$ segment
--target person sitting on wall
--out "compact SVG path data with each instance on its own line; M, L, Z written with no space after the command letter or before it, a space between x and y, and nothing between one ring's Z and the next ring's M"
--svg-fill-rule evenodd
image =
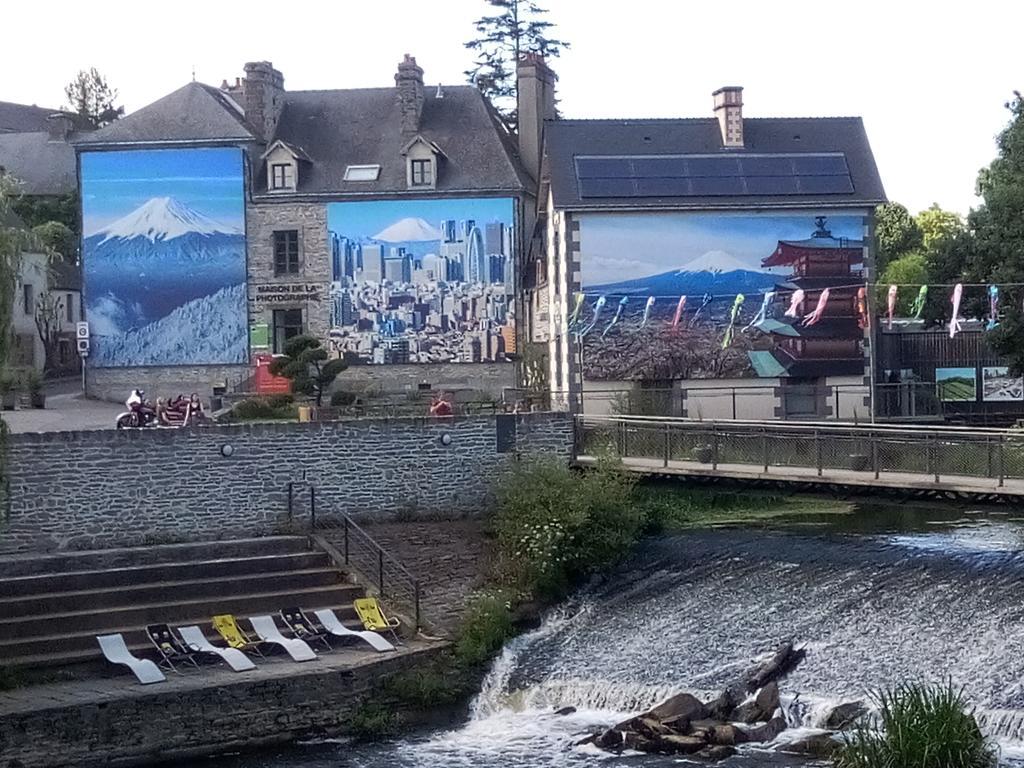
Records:
M452 406L443 393L434 397L431 404L429 412L432 417L444 417L451 416L453 412Z
M156 402L155 413L158 425L163 426L168 426L169 422L167 414L167 404L163 397L159 397Z
M206 419L206 415L200 398L197 393L192 393L189 398L190 416L197 421L202 421Z

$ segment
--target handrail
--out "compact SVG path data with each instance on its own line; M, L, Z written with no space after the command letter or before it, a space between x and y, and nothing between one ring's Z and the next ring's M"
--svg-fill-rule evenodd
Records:
M578 423L595 424L604 423L671 424L683 427L708 428L752 427L784 431L811 431L823 429L836 432L887 433L904 433L919 436L923 434L946 434L964 437L976 436L981 437L999 436L1024 438L1024 431L1008 428L986 427L930 426L910 426L887 423L857 424L847 422L809 421L736 420L722 419L696 419L684 417L633 415L596 415L578 414L575 418Z
M329 506L330 517L320 515L320 508L324 503L320 499L315 486L310 485L309 491L310 507L310 532L341 531L343 535L343 549L341 555L345 566L357 569L362 576L372 583L375 570L376 587L381 596L389 596L388 590L392 583L405 581L412 594L412 605L416 629L421 628L421 589L419 581L398 559L385 549L347 514ZM369 550L372 560L370 567L362 567L354 561L359 547ZM289 482L289 504L292 491ZM390 566L395 572L387 571L386 565ZM390 596L395 597L393 590Z

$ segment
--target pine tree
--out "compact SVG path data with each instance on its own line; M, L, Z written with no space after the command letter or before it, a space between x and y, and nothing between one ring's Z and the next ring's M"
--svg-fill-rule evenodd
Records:
M107 125L123 115L124 109L114 105L118 95L117 90L110 87L105 78L95 67L87 71L81 70L65 88L65 93L69 109L95 128Z
M555 24L542 18L548 11L530 0L486 0L496 13L483 16L474 23L478 37L465 43L465 47L475 52L476 58L473 67L464 73L490 101L514 130L516 122L517 62L523 53L537 53L547 58L554 58L571 45L566 41L547 36Z

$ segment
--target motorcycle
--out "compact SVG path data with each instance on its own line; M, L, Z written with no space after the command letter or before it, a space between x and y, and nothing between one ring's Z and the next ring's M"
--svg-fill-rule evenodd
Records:
M144 398L145 392L135 388L124 403L129 410L118 415L115 424L117 429L136 428L151 426L155 426L157 422L156 409Z

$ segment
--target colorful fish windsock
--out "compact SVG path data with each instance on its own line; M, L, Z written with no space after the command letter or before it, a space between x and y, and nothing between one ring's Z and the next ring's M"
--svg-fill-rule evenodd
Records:
M589 325L579 333L581 339L587 335L596 325L600 317L602 310L606 303L606 296L600 296L595 303L594 308L594 315Z
M614 325L615 326L621 317L622 313L628 302L628 297L623 296L620 300L614 316L602 334L602 338L604 338Z
M576 295L574 307L569 319L569 324L570 328L576 325L577 322L586 297L584 293L581 292Z
M709 293L705 293L702 298L702 303L695 313L690 322L691 328L695 323L702 311L712 302L714 297Z
M911 309L911 313L914 320L919 320L923 311L925 305L928 292L928 285L922 285L914 301Z
M868 313L867 300L867 293L865 287L860 287L857 292L856 299L856 306L858 318L858 324L861 329L866 329L870 327L870 317Z
M640 326L641 328L645 327L649 319L652 308L655 303L655 296L650 296L647 300L645 306L642 319Z
M951 298L952 310L952 315L949 324L949 334L950 338L954 338L957 332L961 330L962 326L959 315L963 292L963 287L961 283L957 283L954 288Z
M729 322L722 343L722 349L726 349L731 343L733 339L735 323L740 309L745 300L744 294L738 294L735 299L731 308Z
M890 285L888 289L887 300L887 316L888 330L892 329L893 320L898 294L898 285Z
M993 330L999 323L998 318L1000 294L998 286L994 285L989 285L988 289L989 303L989 318L986 326L986 330Z
M679 299L676 307L671 326L673 330L677 329L685 309L686 301L686 296L682 295Z
M805 297L805 293L803 289L797 289L792 294L789 307L784 314L785 316L795 318L799 316L800 309Z
M809 326L818 323L823 315L827 305L830 295L830 288L825 288L819 296L815 309L809 314L804 317L804 325Z
M743 328L743 332L749 330L766 320L768 312L774 300L776 294L773 290L764 294L761 306L749 324Z

